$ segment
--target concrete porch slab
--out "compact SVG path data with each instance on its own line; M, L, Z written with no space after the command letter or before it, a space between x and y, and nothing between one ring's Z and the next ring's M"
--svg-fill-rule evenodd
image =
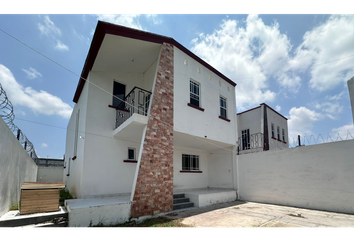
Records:
M65 201L65 205L69 213L69 227L85 227L97 225L101 224L108 225L123 223L129 220L130 214L131 204L130 199L130 195L120 195L122 196L104 197L99 197L80 199L71 199Z
M189 198L190 201L194 203L194 206L199 207L203 207L211 205L220 203L224 203L234 201L236 200L236 192L234 189L212 188L202 188L200 189L184 189L174 190L174 194L180 193L184 193L186 198Z

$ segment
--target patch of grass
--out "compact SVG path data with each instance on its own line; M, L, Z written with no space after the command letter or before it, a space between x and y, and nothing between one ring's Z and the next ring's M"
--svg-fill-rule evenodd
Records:
M153 218L147 219L144 221L138 224L137 225L136 221L131 221L121 224L106 226L105 226L102 224L95 225L92 227L191 227L191 226L184 224L181 223L183 219L173 220L174 219L169 219L165 217L159 217L157 218Z
M59 205L62 206L64 205L64 201L67 199L73 199L73 197L68 190L64 189L62 189L61 188L60 193Z
M11 207L10 210L19 210L19 203L17 203Z

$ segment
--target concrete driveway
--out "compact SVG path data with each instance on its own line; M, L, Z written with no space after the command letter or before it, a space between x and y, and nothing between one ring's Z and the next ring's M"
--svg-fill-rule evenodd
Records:
M182 211L173 213L166 216L171 219L184 219L181 223L196 227L354 227L354 215L313 210L291 207L267 204L256 203L252 202L234 201L234 202L218 204L206 207Z

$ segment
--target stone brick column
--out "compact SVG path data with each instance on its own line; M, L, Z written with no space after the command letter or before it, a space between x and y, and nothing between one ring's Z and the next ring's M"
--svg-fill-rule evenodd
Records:
M131 217L137 218L137 217L156 214L173 210L173 100L174 72L173 60L174 56L173 45L164 43L162 49L158 67L154 91L151 101L151 108L144 141L143 148L134 196L131 211Z

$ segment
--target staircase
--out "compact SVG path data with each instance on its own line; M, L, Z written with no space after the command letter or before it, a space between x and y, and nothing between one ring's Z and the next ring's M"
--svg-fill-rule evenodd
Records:
M177 210L189 208L194 207L194 203L189 201L189 198L185 198L185 194L174 194L173 197L173 210Z

